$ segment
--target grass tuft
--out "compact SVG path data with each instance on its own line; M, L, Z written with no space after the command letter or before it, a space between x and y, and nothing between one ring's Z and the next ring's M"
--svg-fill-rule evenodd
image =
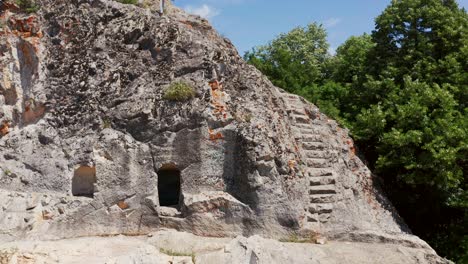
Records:
M173 101L185 101L190 99L194 97L195 95L195 91L192 86L184 82L175 82L170 85L168 89L165 90L163 97L163 99Z
M129 4L136 5L138 4L138 0L116 0L119 2L125 4Z
M160 252L169 256L187 256L192 258L192 262L195 263L195 253L193 252L181 252L168 249L160 248Z
M312 233L308 238L300 237L295 234L292 235L286 238L282 238L278 240L281 242L288 243L315 243L316 238L317 240L318 234L316 233Z
M40 7L36 2L35 0L15 0L15 2L20 8L22 10L27 13L33 13L37 12L40 8Z

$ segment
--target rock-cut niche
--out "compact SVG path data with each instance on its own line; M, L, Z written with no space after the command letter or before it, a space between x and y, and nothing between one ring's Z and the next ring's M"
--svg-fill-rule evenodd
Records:
M96 171L95 167L81 166L75 170L74 175L72 181L72 192L73 196L82 196L92 198L94 197L94 185L96 182Z
M181 175L180 170L173 166L164 166L157 171L158 179L158 186L159 202L160 206L164 206L173 207L177 208L179 206L181 189Z

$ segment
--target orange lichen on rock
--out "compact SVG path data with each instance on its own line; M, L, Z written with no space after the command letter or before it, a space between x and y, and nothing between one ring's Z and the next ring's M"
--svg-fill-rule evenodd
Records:
M53 218L51 213L46 210L43 210L42 212L42 216L43 220L51 220Z
M189 29L193 28L193 26L191 22L184 20L179 20L179 22L180 22L186 26L188 27L186 28L191 28Z
M216 132L216 134L213 130L209 129L209 139L213 141L219 140L220 139L224 139L224 137L221 132Z
M211 102L214 109L213 111L214 115L220 119L227 119L228 117L226 104L225 103L226 95L223 91L223 87L221 82L217 81L211 81L210 80L209 85L211 88L211 92L212 98Z
M354 155L356 154L356 150L352 140L350 139L349 138L346 142L346 143L349 147L350 148L350 152Z
M33 101L29 100L30 101L26 101L24 107L25 107L25 111L23 113L23 123L27 125L31 124L36 122L44 116L46 109L46 108L43 104L39 104L35 105Z
M36 37L41 38L43 35L41 31L40 27L35 16L28 16L30 17L23 18L19 18L13 17L9 19L9 24L13 34L26 38L32 37Z
M10 122L6 121L4 121L0 126L0 135L3 136L7 135L9 132Z
M295 160L289 160L288 163L288 167L292 170L296 167L297 163L297 161Z
M26 17L14 15L16 14L9 11L15 12L14 7L10 6L3 9L7 10L3 12L0 17L3 24L5 24L0 32L0 36L9 36L18 37L31 44L35 52L39 52L39 45L43 36L42 30L40 26L38 18L34 14Z
M216 81L210 81L209 84L212 90L212 91L219 90L217 89L222 90L222 85L219 81L215 80Z
M3 2L1 6L0 4L0 11L4 11L8 10L13 11L18 11L20 9L19 6L12 2L5 1L1 1ZM7 12L5 12L0 12L0 14L3 14Z
M119 201L117 204L119 207L120 208L123 210L128 209L129 207L128 203L127 203L124 201Z

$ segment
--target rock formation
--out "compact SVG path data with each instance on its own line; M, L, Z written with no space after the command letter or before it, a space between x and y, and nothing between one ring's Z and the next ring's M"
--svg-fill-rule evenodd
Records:
M275 239L291 237L321 237L336 241L385 242L411 248L401 254L420 254L413 260L430 263L443 262L426 243L411 235L389 202L379 190L371 173L357 155L347 131L303 99L275 87L257 70L243 61L230 41L220 36L204 19L188 15L172 6L166 16L144 8L108 0L41 0L38 14L26 15L12 5L2 6L0 41L0 199L0 241L61 239L87 236L144 235L162 228L170 228L203 236L226 237L259 235ZM167 100L163 94L177 81L194 88L195 96L187 100ZM267 263L271 259L266 259L241 263ZM261 239L253 237L241 243ZM210 261L200 263L235 263Z

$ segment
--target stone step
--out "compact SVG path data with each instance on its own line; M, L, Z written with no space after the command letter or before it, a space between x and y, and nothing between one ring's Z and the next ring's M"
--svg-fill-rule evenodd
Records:
M313 119L311 122L311 124L316 126L327 127L329 126L328 122L323 120L317 119Z
M289 99L293 99L300 100L300 97L296 95L292 94L288 94L290 93L286 94L286 98Z
M311 143L319 142L323 142L323 139L321 135L301 135L296 139L299 139L304 145L304 143L313 142Z
M323 150L327 149L327 144L326 144L322 142L303 142L302 144L302 148L306 150Z
M287 99L286 102L286 107L289 109L300 109L304 110L304 106L299 100Z
M310 135L320 135L322 134L322 130L319 128L312 126L311 125L307 123L310 126L306 128L300 127L299 126L301 134Z
M295 105L299 105L302 104L302 103L299 97L295 96L297 97L287 97L283 98L285 102L291 104Z
M311 120L312 123L304 124L297 124L294 126L301 128L301 129L305 129L318 128L322 129L324 129L322 128L326 126L320 123L318 123L314 120Z
M327 214L319 214L319 220L321 223L325 223L329 221L331 216L330 213L325 213Z
M306 164L311 167L318 168L327 168L331 167L330 161L328 159L320 158L309 158L306 160Z
M302 114L300 115L291 114L293 115L290 115L292 119L293 118L296 122L297 123L308 124L310 122L310 118L307 116Z
M308 177L325 177L334 176L334 171L330 169L320 168L309 168L306 171L306 175L307 173Z
M302 128L306 129L310 127L310 124L296 124L295 126L302 129Z
M308 158L330 158L335 155L331 151L321 150L304 150L305 153Z
M335 185L329 184L331 185L326 185L310 186L309 189L309 193L310 195L319 194L336 194L336 189Z
M318 222L312 222L306 221L303 226L305 230L309 230L313 231L321 229L320 228L320 223Z
M335 194L316 194L314 195L310 195L310 203L332 203L336 200L334 198Z
M302 108L288 108L286 109L288 113L290 113L294 115L304 115L304 109Z
M309 205L308 211L312 214L324 214L331 213L333 209L333 204L329 203L325 204L313 204Z
M318 214L314 214L308 213L306 214L307 222L319 222L319 216Z
M322 176L320 177L309 177L309 182L310 186L324 185L335 184L336 180L335 177L331 176Z

